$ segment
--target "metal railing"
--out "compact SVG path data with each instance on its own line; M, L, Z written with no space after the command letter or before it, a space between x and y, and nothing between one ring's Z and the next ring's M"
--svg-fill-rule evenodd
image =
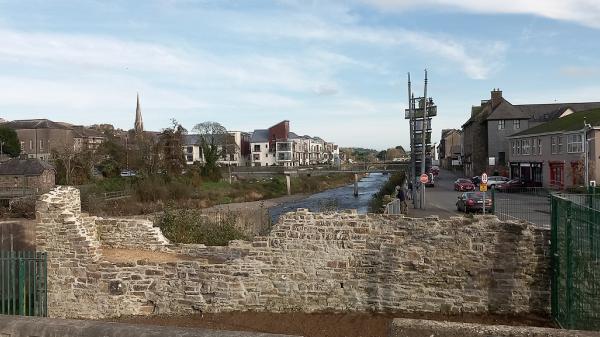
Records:
M552 270L552 298L551 305L553 318L560 326L570 329L593 330L600 330L600 207L600 194L577 195L555 194L552 198L552 235L551 244Z
M9 315L40 316L47 317L47 258L46 253L31 251L0 251L0 314Z
M394 199L385 206L384 214L393 214L397 215L402 214L406 214L407 212L407 206L406 202L402 203L399 199Z
M531 188L520 188L511 190L508 192L501 192L496 189L491 189L492 201L492 213L502 220L523 220L544 228L550 228L550 218L551 212L550 197L550 193L547 189L541 188L533 187Z

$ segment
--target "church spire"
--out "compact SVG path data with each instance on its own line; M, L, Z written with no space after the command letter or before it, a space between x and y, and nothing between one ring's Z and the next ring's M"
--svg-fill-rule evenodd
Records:
M136 135L141 135L143 132L143 124L140 104L139 93L137 93L137 97L136 114L134 128Z

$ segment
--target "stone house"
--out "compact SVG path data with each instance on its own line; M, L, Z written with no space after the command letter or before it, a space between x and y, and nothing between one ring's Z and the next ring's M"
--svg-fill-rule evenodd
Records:
M600 109L593 110L571 113L554 120L515 134L509 137L510 143L509 162L510 176L540 183L547 188L560 189L584 185L585 160L586 146L588 147L588 158L589 180L600 180L600 132ZM584 121L592 126L590 130L584 130Z
M600 107L600 102L574 103L532 104L515 105L506 100L499 89L493 89L489 100L483 100L479 106L473 106L471 110L471 117L462 125L463 135L464 155L463 166L465 175L470 176L478 175L484 172L491 174L498 173L505 176L509 175L508 156L510 146L508 137L523 131L578 111L584 111Z
M461 162L462 156L462 147L463 137L462 130L454 129L443 129L442 132L439 147L439 154L440 164L443 168L448 169L459 167Z
M0 190L25 190L32 191L36 193L45 193L55 187L55 168L41 159L23 159L15 158L0 164Z
M32 119L28 120L15 120L2 124L15 130L20 141L22 154L29 158L33 158L47 161L51 160L52 151L72 151L77 152L88 149L95 150L104 141L104 137L100 132L81 126L74 126L70 124L56 122L46 119Z

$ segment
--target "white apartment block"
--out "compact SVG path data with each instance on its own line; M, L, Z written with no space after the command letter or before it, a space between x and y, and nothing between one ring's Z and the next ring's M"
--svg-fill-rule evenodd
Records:
M220 160L218 161L219 165L226 166L247 166L250 160L249 153L249 144L250 136L248 133L239 131L230 131L229 134L233 136L235 147L235 153L224 154ZM186 162L189 165L196 163L194 162L204 163L204 159L201 148L199 135L190 134L192 135L184 135L184 141L183 150ZM218 141L218 143L226 143L223 141Z

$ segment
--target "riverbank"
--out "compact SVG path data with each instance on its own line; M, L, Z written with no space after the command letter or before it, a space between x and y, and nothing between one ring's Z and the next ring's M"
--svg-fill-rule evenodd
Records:
M287 196L286 180L283 176L259 180L248 180L231 183L225 182L196 182L184 176L173 178L154 177L134 179L123 179L99 182L95 185L82 188L82 206L84 210L92 215L105 216L128 216L153 214L169 208L192 209L210 209L215 207L219 209L268 208L276 206L282 203L299 200L311 194L350 184L354 181L354 174L339 173L330 175L293 177L291 183L292 196ZM106 192L116 191L122 191L125 196L118 199L104 199L97 196Z

